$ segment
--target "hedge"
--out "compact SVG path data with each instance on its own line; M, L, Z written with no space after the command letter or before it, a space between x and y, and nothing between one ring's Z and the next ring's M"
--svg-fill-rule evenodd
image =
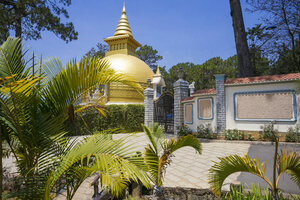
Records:
M69 135L86 135L91 133L105 130L110 129L119 129L123 132L133 132L142 131L141 125L144 121L144 105L138 104L130 104L126 105L108 105L104 107L104 109L107 115L106 117L102 116L96 109L92 108L88 108L79 114L77 113L73 124L69 119L65 124L66 128L69 132Z

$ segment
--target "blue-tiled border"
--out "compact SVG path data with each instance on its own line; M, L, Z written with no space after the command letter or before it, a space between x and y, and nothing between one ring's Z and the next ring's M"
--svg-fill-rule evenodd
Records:
M263 91L254 91L242 92L238 92L234 93L233 97L234 115L234 120L239 121L270 121L287 122L293 122L297 121L297 109L296 94L294 90L267 90ZM294 115L293 119L289 120L290 119L239 119L237 118L236 107L236 95L243 94L267 93L279 93L282 92L291 92L293 95L293 107Z
M214 101L213 97L206 97L204 98L198 98L197 101L197 116L199 120L213 120L214 118ZM199 108L199 100L204 100L202 99L206 100L204 99L210 99L211 101L212 115L212 117L210 118L202 118L200 117Z
M185 104L185 111L184 109L185 114L185 118L184 121L185 119L185 124L193 124L193 104L191 103L187 103L189 104ZM186 106L187 106L190 105L192 106L192 122L186 122Z

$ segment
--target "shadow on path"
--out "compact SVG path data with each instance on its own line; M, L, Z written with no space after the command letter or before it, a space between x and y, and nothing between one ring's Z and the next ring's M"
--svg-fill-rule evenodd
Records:
M267 167L266 172L267 176L270 180L272 183L273 165L274 153L275 145L265 144L267 145L259 144L252 144L249 149L248 154L250 158L256 158L258 154L260 162L267 161ZM279 182L279 187L283 192L287 193L300 194L300 192L299 188L290 178L287 174L283 174L280 179ZM262 188L266 188L268 186L266 182L260 178L256 176L249 173L241 173L238 177L237 181L238 179L241 183L245 183L250 187L251 187L251 183L260 183L262 187ZM292 150L296 150L300 155L300 145L290 145L286 145L287 150L291 151ZM281 150L283 150L285 146L285 145L280 144L279 147L279 154L281 154Z

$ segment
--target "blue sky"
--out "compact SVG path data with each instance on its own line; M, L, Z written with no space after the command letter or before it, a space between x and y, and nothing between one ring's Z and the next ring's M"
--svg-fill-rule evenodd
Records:
M126 0L126 7L128 20L135 39L142 44L147 44L152 46L159 51L159 54L163 56L163 60L159 62L159 66L166 66L169 68L180 62L192 62L196 64L200 64L213 57L219 56L225 59L235 54L235 48L234 37L230 13L229 0ZM103 39L113 35L122 12L123 0L73 0L71 6L67 8L70 18L66 21L72 21L76 29L79 33L78 40L66 43L57 37L52 33L46 31L42 33L42 39L34 41L26 41L26 45L38 55L42 54L44 58L56 56L64 63L74 58L78 59L99 42L104 43ZM241 0L245 25L247 27L251 27L260 22L256 14L245 12L246 5L245 0Z

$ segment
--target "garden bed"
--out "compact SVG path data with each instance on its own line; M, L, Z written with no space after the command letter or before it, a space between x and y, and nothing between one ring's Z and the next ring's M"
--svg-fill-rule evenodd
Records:
M207 189L186 188L178 187L163 187L162 190L163 194L163 198L166 200L215 200L226 199L228 198L224 198L228 192L223 192L222 198L219 198L214 195L211 190ZM300 199L299 195L292 194L284 194L285 193L282 194L285 199L291 199L289 200ZM157 198L152 195L145 195L140 198L143 200L157 200L155 199ZM245 190L247 192L251 190Z
M162 190L163 195L165 200L214 200L221 199L217 197L208 189L200 189L192 188L172 187L163 187ZM145 195L140 199L147 200L153 200L156 198L151 195Z

